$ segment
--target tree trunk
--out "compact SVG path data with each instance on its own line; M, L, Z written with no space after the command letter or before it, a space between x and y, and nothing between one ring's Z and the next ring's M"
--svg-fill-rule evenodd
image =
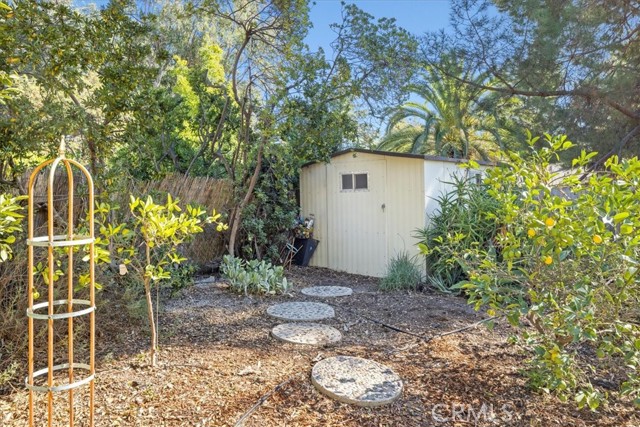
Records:
M90 137L86 138L89 152L90 162L90 169L91 173L94 177L98 176L98 159L97 148L95 143Z
M151 335L151 339L150 354L152 368L157 366L157 334L153 310L153 304L151 294L151 278L145 276L144 281L145 294L146 298L147 306L147 310ZM147 265L151 265L150 253L150 249L148 243L146 245L146 253Z
M228 251L231 256L235 256L237 238L242 218L242 212L251 199L258 179L259 178L262 162L263 149L266 142L263 140L258 150L256 166L249 182L249 185L243 199L236 207L231 219L231 227Z

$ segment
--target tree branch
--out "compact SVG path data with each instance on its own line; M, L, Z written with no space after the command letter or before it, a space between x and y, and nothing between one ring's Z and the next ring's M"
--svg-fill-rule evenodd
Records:
M608 152L600 157L597 161L590 165L580 179L583 180L591 173L599 169L604 163L608 159L615 154L619 154L624 147L636 136L640 135L640 123L628 133Z
M579 97L587 99L597 99L626 116L636 121L640 121L640 111L631 109L632 108L623 105L605 95L596 88L585 88L553 90L548 89L536 90L524 90L513 87L498 87L475 82L459 76L449 73L437 64L433 63L432 66L443 74L464 84L491 91L511 95L517 95L531 97L560 97L564 96Z

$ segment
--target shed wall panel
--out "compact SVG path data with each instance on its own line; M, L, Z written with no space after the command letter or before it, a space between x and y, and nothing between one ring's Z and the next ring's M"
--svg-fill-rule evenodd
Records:
M472 177L479 173L482 175L489 166L480 166L480 170L472 170L461 168L458 164L447 162L424 160L424 204L425 224L428 225L429 219L439 208L438 197L451 191L455 188L450 184L454 176L463 178Z
M387 246L388 260L406 251L410 257L417 254L416 246L417 241L413 236L414 230L425 227L424 207L425 182L423 178L424 170L424 161L420 159L405 158L387 156L387 192L386 203L387 233ZM417 264L422 265L421 260L416 259Z

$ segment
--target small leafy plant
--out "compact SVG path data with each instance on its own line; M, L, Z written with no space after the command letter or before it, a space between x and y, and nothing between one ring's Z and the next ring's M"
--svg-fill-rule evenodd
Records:
M420 270L415 264L407 252L403 251L392 258L388 266L386 275L381 280L379 284L380 289L387 291L403 289L416 289L421 282L422 274Z
M22 221L25 216L21 213L24 208L18 203L26 197L10 197L0 193L0 263L9 260L12 256L12 251L11 246L16 240L15 234L22 231Z
M284 270L282 266L274 266L270 263L263 260L253 260L247 261L228 255L224 255L221 270L227 279L231 288L234 292L247 294L281 294L287 292L290 286L287 280L284 276Z

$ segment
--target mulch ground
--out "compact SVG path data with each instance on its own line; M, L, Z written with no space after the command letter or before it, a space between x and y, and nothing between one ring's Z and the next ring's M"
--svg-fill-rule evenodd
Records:
M517 347L507 344L508 326L500 323L491 331L482 326L426 342L412 335L396 331L366 319L360 315L427 337L464 327L487 317L473 311L462 298L426 293L378 292L376 279L337 273L325 269L293 267L288 276L295 288L288 296L250 297L232 294L218 283L196 285L163 302L160 317L160 356L159 367L151 368L144 350L148 340L144 324L131 324L117 307L102 307L97 311L99 328L96 391L96 426L232 426L263 397L263 401L242 424L248 427L295 426L542 426L640 426L640 417L629 401L613 397L609 405L594 412L575 409L574 405L561 403L556 398L529 390L521 373L527 359ZM338 403L319 394L308 380L314 362L336 355L349 355L369 358L388 365L404 379L403 396L391 405L375 408L364 408ZM355 290L353 296L324 300L336 308L336 318L323 322L338 328L343 334L343 340L336 345L322 348L283 343L270 337L270 329L279 322L264 313L269 305L283 301L319 300L300 294L301 287L328 284L350 286ZM13 393L0 397L0 426L25 426L27 417L27 393L18 387ZM76 391L77 425L88 425L83 419L87 390ZM66 425L66 397L60 396L55 405L56 425ZM45 421L46 398L37 395L39 426Z

